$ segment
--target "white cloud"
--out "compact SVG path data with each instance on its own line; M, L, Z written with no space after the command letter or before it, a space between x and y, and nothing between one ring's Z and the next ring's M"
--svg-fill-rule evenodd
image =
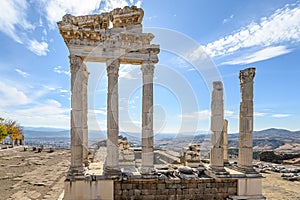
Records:
M229 22L233 19L234 15L231 15L231 16L223 20L223 24L225 24Z
M60 92L63 93L68 93L69 91L64 89L60 89Z
M273 114L272 117L277 118L285 118L291 116L290 114Z
M257 117L263 117L267 115L267 113L259 112L254 112L254 116Z
M270 47L269 52L273 49L272 53L267 56L262 56L262 52L257 52L257 55L252 55L242 63L247 63L254 62L266 59L284 54L290 52L287 48L283 48L283 44L286 45L288 44L293 45L300 42L300 5L294 5L287 5L284 7L275 11L271 16L262 18L257 22L253 22L237 31L233 33L208 44L202 47L208 54L213 57L223 56L227 56L242 50L246 50L259 51L264 48ZM281 48L281 53L276 53L272 47L275 48L278 46L277 48Z
M122 78L129 79L133 80L131 79L138 79L132 75L134 74L132 73L131 73L135 68L136 70L136 66L128 64L122 64L124 65L120 65L119 73L119 77Z
M33 39L34 40L29 40L28 45L28 47L27 48L34 53L39 56L46 56L47 54L48 51L49 53L48 45L47 43L43 41L44 42L38 42L37 40Z
M88 111L90 115L91 114L96 114L107 115L107 114L106 110L98 110L94 109L96 110L90 110Z
M70 75L70 71L63 70L61 66L56 66L58 67L54 67L53 71L58 74L61 74Z
M19 69L15 69L15 70L17 73L25 78L31 75L27 74L29 73L23 71Z
M6 113L5 118L9 118L17 120L23 126L37 126L52 127L69 128L69 122L70 116L69 118L70 109L68 108L63 108L61 104L58 101L51 99L43 103L41 103L34 105L29 108L23 109L17 109L13 111L9 112Z
M4 82L0 81L0 99L1 99L0 103L0 107L14 106L23 105L30 103L31 101L26 95L25 93L18 88L14 86L9 86L11 85L6 82Z
M201 119L199 120L209 119L211 116L211 111L207 109L206 110L202 110L197 112L187 113L186 113L179 115L180 118L193 119ZM230 117L234 115L234 111L228 110L224 110L224 116L226 117Z
M222 65L228 64L229 65L236 65L240 64L243 65L252 63L269 59L282 55L289 53L293 50L289 49L286 48L288 47L283 46L277 46L275 47L268 47L262 50L256 52L250 55L243 56L230 61L223 62Z
M7 1L3 0L1 1L0 2L0 31L1 31L10 37L15 41L19 43L23 43L25 39L19 36L25 31L34 29L34 26L27 21L27 14L28 5L26 0L11 0Z
M209 118L211 113L210 112L209 110L201 110L203 111L199 111L191 113L186 113L179 115L179 118L192 119L207 119Z
M229 110L225 110L224 113L225 118L226 117L230 117L234 115L234 111Z

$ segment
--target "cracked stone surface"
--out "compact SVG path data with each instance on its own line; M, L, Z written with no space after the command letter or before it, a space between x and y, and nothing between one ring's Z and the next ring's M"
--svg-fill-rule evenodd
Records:
M68 170L70 163L70 150L57 149L52 153L48 153L46 148L42 153L36 153L32 151L32 148L28 148L28 151L24 151L21 147L20 149L12 149L8 150L4 153L0 151L0 189L1 199L9 199L7 200L18 199L26 200L33 199L57 199L63 191L64 185L65 175Z

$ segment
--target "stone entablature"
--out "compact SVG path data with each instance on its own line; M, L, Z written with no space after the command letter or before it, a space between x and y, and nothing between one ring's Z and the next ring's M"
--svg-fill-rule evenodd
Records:
M145 61L149 60L154 63L158 62L157 54L160 52L159 45L151 44L154 35L150 33L142 33L142 21L144 13L142 9L134 6L130 7L127 6L122 9L118 8L108 13L103 13L99 15L73 16L69 14L64 15L61 21L57 23L61 34L70 51L70 54L86 57L87 61L105 62L106 58L119 58L121 63L136 64L141 64ZM93 51L97 46L97 50Z

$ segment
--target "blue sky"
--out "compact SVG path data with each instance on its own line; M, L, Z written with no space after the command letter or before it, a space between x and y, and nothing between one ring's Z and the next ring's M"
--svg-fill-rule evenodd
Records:
M16 120L23 126L69 128L70 92L70 80L68 50L55 24L66 14L81 15L102 12L127 5L136 5L143 8L145 13L143 24L144 30L153 32L156 36L152 43L161 44L160 62L156 65L154 98L155 110L155 133L176 133L180 132L209 131L210 116L211 80L222 80L224 85L225 116L229 121L229 132L238 132L238 121L240 97L238 73L242 69L249 67L257 67L257 73L255 79L255 131L273 127L300 131L300 95L298 87L300 83L299 75L300 49L300 1L259 0L245 1L204 1L192 0L188 1L168 0L161 1L155 0L110 0L106 1L94 0L85 1L47 0L14 0L8 1L0 0L0 116ZM139 66L121 65L119 82L120 102L120 131L141 132L141 74ZM90 72L89 85L89 129L106 130L106 93L107 81L104 63L87 63ZM207 55L208 64L196 62L201 55Z

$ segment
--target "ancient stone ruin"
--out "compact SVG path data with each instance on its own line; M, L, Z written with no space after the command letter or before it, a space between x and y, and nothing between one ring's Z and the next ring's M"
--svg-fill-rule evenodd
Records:
M79 16L65 15L58 24L60 32L70 52L71 84L71 165L65 183L64 199L216 199L263 199L261 188L261 175L253 170L252 163L253 94L253 80L255 72L254 68L242 70L240 76L242 99L240 110L240 125L239 158L238 167L223 165L228 162L227 149L227 126L228 122L224 120L223 91L223 82L213 82L213 88L212 99L210 165L201 163L199 144L191 144L184 152L183 163L164 168L158 168L153 160L162 160L154 158L153 117L153 82L154 66L158 61L159 45L151 44L154 35L150 33L143 33L142 24L144 12L141 8L133 6L115 9L111 12L93 15ZM105 62L108 76L107 107L107 126L106 159L94 171L90 170L95 163L89 163L88 159L87 88L89 73L85 62ZM143 90L142 95L142 125L141 130L142 134L141 163L138 165L138 153L131 148L126 138L119 137L118 74L121 63L136 65L141 65Z

